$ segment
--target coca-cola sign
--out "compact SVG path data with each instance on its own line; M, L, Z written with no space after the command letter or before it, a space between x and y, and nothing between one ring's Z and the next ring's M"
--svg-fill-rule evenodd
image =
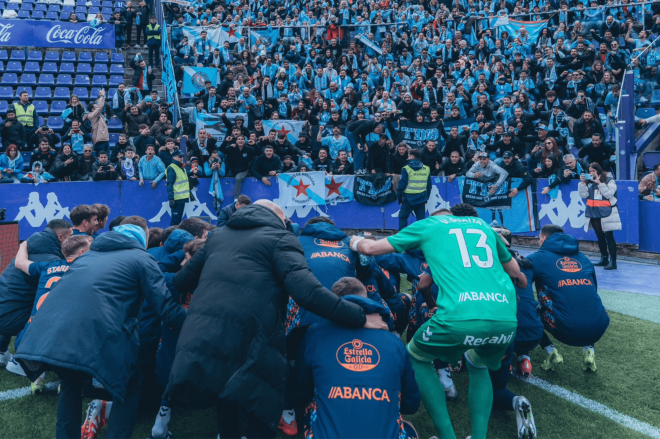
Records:
M92 27L85 23L52 22L48 21L18 20L5 20L0 23L0 45L9 46L48 47L86 49L111 49L115 47L115 35L114 26L108 24Z

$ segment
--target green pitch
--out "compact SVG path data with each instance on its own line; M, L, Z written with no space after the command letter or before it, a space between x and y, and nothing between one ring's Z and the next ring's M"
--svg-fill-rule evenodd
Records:
M531 353L535 376L545 381L601 404L614 411L656 428L660 430L660 401L656 395L660 384L660 368L654 366L657 342L660 338L660 324L650 321L660 307L660 297L640 296L633 294L603 291L603 300L610 313L611 325L603 338L596 346L597 374L582 372L582 349L554 344L564 358L564 365L553 372L546 372L539 367L546 355L539 347ZM531 402L540 438L635 438L650 437L611 421L609 413L595 413L547 391L512 377L508 388L513 392L527 397ZM53 438L55 430L57 395L51 394L10 399L0 402L0 438ZM174 408L170 427L176 438L216 438L215 410L192 411ZM467 403L468 376L466 372L452 375L459 393L458 401L447 404L458 439L462 439L470 434L469 410ZM516 424L513 412L492 411L488 436L495 439L516 438ZM413 424L422 439L427 439L436 434L423 406L416 415L407 417ZM22 388L29 385L27 380L0 369L0 395L9 390ZM149 436L155 413L139 416L133 438L143 439ZM655 313L648 314L649 307L654 307ZM56 376L50 375L49 380L56 380Z

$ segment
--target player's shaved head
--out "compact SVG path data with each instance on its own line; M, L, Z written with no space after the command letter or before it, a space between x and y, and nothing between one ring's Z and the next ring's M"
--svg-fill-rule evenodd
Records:
M285 216L283 210L275 203L269 200L263 199L261 199L256 201L252 204L263 206L271 210L284 222L285 220Z

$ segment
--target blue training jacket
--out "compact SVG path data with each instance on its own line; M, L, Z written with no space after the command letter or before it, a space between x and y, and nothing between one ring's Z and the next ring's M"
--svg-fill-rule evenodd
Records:
M418 410L420 403L420 394L409 357L401 340L393 334L383 330L353 329L342 327L328 321L324 321L309 328L300 348L296 366L296 396L300 404L312 403L308 406L304 437L317 439L332 438L405 438L401 414L413 414ZM387 319L389 314L382 305L369 299L356 296L346 296L342 299L359 304L367 314L377 312Z
M609 317L597 292L597 282L594 266L586 256L579 252L577 240L571 236L563 233L555 233L546 239L540 250L528 257L534 266L533 275L540 304L539 311L541 319L546 329L562 343L572 346L581 346L592 345L600 339L609 325Z
M517 318L518 322L515 340L515 349L518 351L526 351L531 350L538 345L543 334L543 325L540 319L537 311L538 303L534 298L533 285L532 281L534 274L533 269L521 267L521 271L527 277L528 281L527 288L523 289L514 284L518 297L517 306Z

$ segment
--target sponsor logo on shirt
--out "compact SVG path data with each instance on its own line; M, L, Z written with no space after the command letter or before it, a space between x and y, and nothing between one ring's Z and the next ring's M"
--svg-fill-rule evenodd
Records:
M338 248L344 247L344 242L342 241L330 240L324 240L319 238L315 238L314 241L315 244L321 246L325 247Z
M559 288L567 286L593 286L593 284L590 279L564 279L566 280L561 280L557 283Z
M557 268L565 272L573 273L581 271L582 267L580 263L576 260L568 257L565 257L558 260L556 264Z
M336 355L337 360L341 366L348 370L359 372L363 372L371 370L378 366L380 359L380 355L378 351L372 344L364 343L358 339L356 339L350 342L342 344L338 349Z
M346 255L339 252L316 252L311 255L311 259L318 258L322 258L335 257L341 259L350 264L351 263L350 258Z
M331 387L328 397L328 399L348 399L371 400L391 402L386 390L377 388L341 387Z
M377 287L371 284L367 284L369 285L365 285L367 292L372 292L370 293L377 292Z
M476 301L493 301L503 303L509 303L508 299L507 299L505 294L497 293L487 293L479 292L481 293L473 292L465 292L459 294L459 302Z
M511 342L514 333L513 332L509 335L502 334L498 336L481 338L476 338L472 336L467 335L463 344L473 346L482 346L488 344L505 344Z

